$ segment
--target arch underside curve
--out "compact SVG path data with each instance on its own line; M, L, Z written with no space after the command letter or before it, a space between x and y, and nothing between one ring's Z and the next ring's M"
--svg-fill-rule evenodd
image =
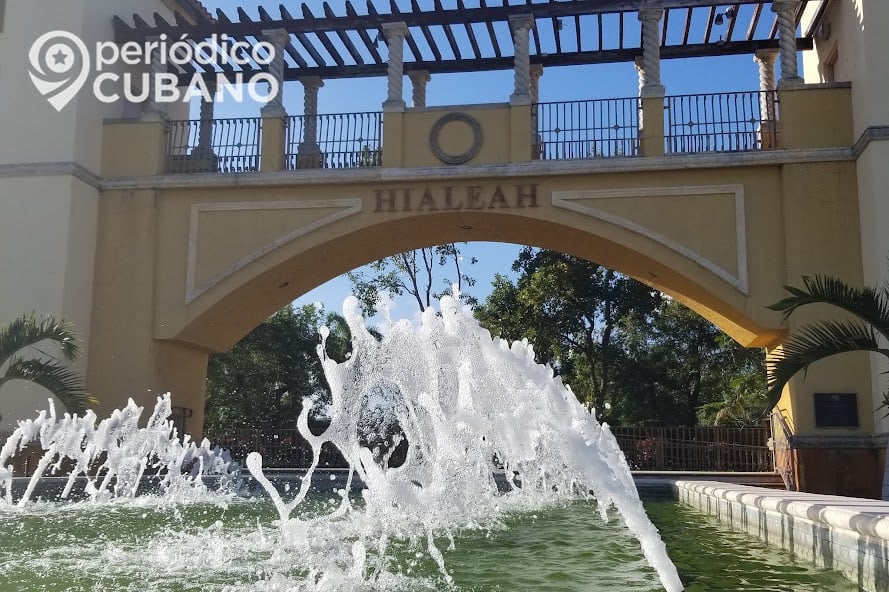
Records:
M568 205L552 219L482 210L447 212L386 219L367 225L342 223L340 216L334 230L321 239L309 233L295 233L292 239L264 251L224 277L214 279L214 283L186 302L187 320L175 334L160 336L211 351L225 351L259 323L294 299L329 280L368 263L399 252L451 242L480 241L511 243L555 250L589 260L628 275L683 302L745 346L770 346L780 341L784 333L775 314L766 312L748 292L746 258L740 261L736 275L715 268L706 259L672 245L635 223L623 224L614 215L583 216L583 224L574 224L577 210L586 207L581 199L569 204L571 196L553 194L553 206L562 200ZM578 198L590 199L586 193Z

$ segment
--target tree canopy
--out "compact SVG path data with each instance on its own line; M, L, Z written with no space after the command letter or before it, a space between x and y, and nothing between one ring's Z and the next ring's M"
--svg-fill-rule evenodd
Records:
M475 285L476 280L467 270L478 261L475 257L465 260L456 242L432 247L423 248L386 257L348 274L354 293L361 303L364 312L368 317L376 314L378 301L384 292L393 296L410 295L421 313L444 294L449 294L453 285L457 286L462 300L470 305L477 302L466 290Z
M98 402L86 392L81 377L68 366L76 359L80 351L73 325L69 322L50 316L39 317L34 314L20 316L0 329L0 388L12 380L24 380L40 385L57 397L70 413L80 413Z
M719 423L729 425L749 425L757 422L765 410L763 352L742 348L710 323L676 301L632 279L594 263L564 254L530 248L523 249L512 268L519 275L515 282L502 275L496 276L490 296L476 310L476 318L491 332L509 340L526 338L533 344L539 362L550 364L581 400L597 410L599 417L613 423L643 425L694 425L698 423Z
M300 308L286 307L258 326L228 352L211 356L208 367L207 397L205 427L209 430L239 427L260 427L293 428L302 409L304 397L312 397L322 402L329 402L329 391L326 384L317 350L320 343L319 327L326 324L332 332L327 342L328 356L341 362L349 355L350 341L348 329L342 317L334 314L325 316L323 311L309 305Z

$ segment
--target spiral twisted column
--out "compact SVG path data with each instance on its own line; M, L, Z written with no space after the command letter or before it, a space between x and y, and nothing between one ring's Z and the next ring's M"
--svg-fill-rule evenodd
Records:
M262 111L263 117L286 117L286 112L284 108L283 101L284 74L285 68L285 48L290 39L290 33L284 29L262 30L262 35L265 41L271 43L274 49L274 54L271 61L268 66L269 74L277 81L277 91L272 97Z
M514 44L515 81L514 92L510 98L510 104L529 104L531 100L530 51L530 42L529 33L534 23L533 15L528 14L509 16L509 22L513 34Z
M775 108L774 99L770 93L776 89L776 73L775 69L778 52L773 49L763 49L755 51L754 58L754 62L758 64L759 69L761 116L763 120L772 121L775 119Z
M389 108L404 109L405 105L403 98L404 54L404 40L408 33L408 27L403 21L394 23L383 23L382 27L384 35L388 45L388 95L384 107Z
M426 106L426 94L427 84L431 79L429 72L424 70L420 70L410 72L409 75L412 85L412 106L415 108L422 108Z
M160 49L161 43L160 37L153 37L146 40L153 45L150 56L151 74L148 81L149 87L149 93L143 108L144 116L149 119L166 119L166 110L165 105L157 100L157 84L158 76L166 71L166 69Z
M641 74L642 84L640 93L643 97L647 94L663 95L664 91L661 81L660 54L660 21L663 16L663 9L654 8L639 9L638 18L642 25L642 49L643 49Z
M311 77L305 77L298 79L304 88L304 118L303 143L300 149L302 152L303 147L317 147L318 105L318 97L319 89L325 85L323 81L320 77L315 76Z
M213 123L215 115L215 101L213 100L216 90L216 84L213 82L208 82L206 86L211 96L202 98L200 106L200 116L199 133L197 150L204 154L208 154L212 152L212 139Z
M800 4L800 0L773 0L771 9L777 16L781 70L781 81L799 81L799 76L797 62L796 31L796 17Z

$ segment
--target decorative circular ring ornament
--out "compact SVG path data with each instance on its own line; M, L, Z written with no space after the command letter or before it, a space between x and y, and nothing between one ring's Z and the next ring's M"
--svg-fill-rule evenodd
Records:
M483 143L483 134L482 129L478 121L470 115L458 112L443 115L434 125L430 134L430 148L433 153L441 162L451 165L457 165L466 163L478 155ZM444 126L453 122L462 122L467 124L473 132L473 142L470 148L464 153L455 155L449 154L444 151L439 144L439 135Z

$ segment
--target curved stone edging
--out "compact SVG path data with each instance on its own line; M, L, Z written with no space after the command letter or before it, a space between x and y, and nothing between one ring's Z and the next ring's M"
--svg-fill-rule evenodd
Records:
M818 565L839 571L863 590L877 592L889 592L889 502L883 501L785 491L707 481L676 481L673 486L678 500L735 527Z

